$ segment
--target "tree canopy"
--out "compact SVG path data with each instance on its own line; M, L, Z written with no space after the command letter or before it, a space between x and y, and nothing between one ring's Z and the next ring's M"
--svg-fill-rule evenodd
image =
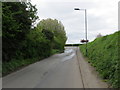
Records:
M53 40L54 44L53 46L55 49L59 49L58 48L62 50L64 47L65 43L67 39L65 29L62 23L56 19L52 19L48 18L49 19L44 19L39 22L37 26L37 29L42 30L44 29L49 31L53 33L54 35L54 42Z
M30 30L32 26L32 23L36 22L35 21L38 17L37 15L36 17L37 10L34 5L33 7L31 3L19 2L3 2L2 5L2 27L3 25L2 29L3 47L3 59L8 60L9 60L15 55L17 50L21 47L21 43L24 39L25 41L26 35Z

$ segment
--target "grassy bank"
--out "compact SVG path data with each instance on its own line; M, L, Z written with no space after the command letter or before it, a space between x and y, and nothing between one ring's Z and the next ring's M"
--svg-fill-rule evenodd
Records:
M92 42L88 43L88 55L87 57L89 58L89 62L90 62L92 66L94 66L99 73L102 78L106 81L111 84L111 86L116 88L120 88L120 84L119 73L120 69L119 66L119 62L118 58L119 60L118 48L120 47L119 43L120 45L120 42L118 42L120 38L118 38L120 34L120 30L119 32L117 32L113 34L102 37L96 39ZM85 55L85 45L81 45L80 48L81 52Z

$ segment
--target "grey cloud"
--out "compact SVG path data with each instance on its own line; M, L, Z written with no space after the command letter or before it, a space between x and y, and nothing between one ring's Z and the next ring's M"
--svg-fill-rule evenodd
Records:
M113 18L117 16L115 13L114 17L109 17L109 14L111 13L106 14L105 16L101 14L105 14L105 11L109 11L107 10L111 8L107 8L107 3L113 2L112 1L114 0L110 0L108 1L110 2L107 2L108 0L104 0L106 3L104 3L104 6L105 10L101 7L103 3L103 1L102 0L102 4L100 1L98 2L95 0L91 1L87 0L76 0L80 2L73 2L75 1L70 2L64 1L66 0L60 0L58 3L57 1L51 2L46 2L49 0L43 0L43 5L39 0L35 0L32 2L36 3L38 11L38 16L41 18L39 19L50 18L56 19L55 18L61 21L65 27L65 31L66 29L68 39L67 43L77 43L81 40L79 39L83 39L85 35L84 22L84 12L82 11L74 11L73 9L76 7L82 8L86 8L88 12L87 16L88 18L88 37L90 41L94 40L96 36L98 33L107 34L115 32L117 27L116 27L112 25L116 25L116 24L117 20ZM111 14L114 14L117 10L111 6L112 9ZM111 22L107 23L106 21L111 18L116 22ZM90 10L95 9L95 13L93 10L93 12ZM102 10L99 9L102 8ZM110 3L109 5L111 5ZM105 7L106 5L106 9ZM113 10L114 9L116 10Z

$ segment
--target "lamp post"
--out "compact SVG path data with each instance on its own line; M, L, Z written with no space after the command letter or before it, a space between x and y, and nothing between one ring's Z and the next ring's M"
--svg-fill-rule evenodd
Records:
M86 57L87 55L87 40L88 42L87 37L87 10L85 9L74 8L74 10L81 10L85 11L85 32L86 44Z

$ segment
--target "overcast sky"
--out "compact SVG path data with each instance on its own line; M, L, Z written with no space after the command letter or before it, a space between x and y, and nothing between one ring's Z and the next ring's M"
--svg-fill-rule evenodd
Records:
M75 11L74 8L76 7L84 9L87 9L87 13L88 27L88 38L90 41L94 40L99 33L100 33L103 35L105 35L113 33L116 31L118 31L118 1L120 0L31 0L32 4L35 5L38 10L38 15L40 19L40 20L49 18L56 19L62 22L65 27L65 29L68 39L66 43L80 43L81 38L82 39L85 39L84 19L84 11Z

